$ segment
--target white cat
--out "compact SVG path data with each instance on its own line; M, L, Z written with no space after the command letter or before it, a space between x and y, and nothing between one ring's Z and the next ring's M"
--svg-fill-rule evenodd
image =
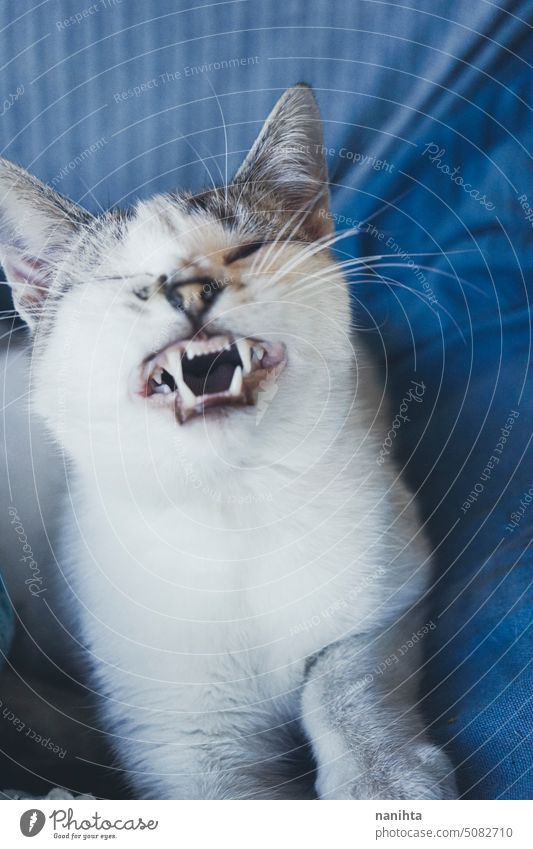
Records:
M428 554L412 503L390 464L377 462L383 437L372 372L352 334L346 283L330 253L331 226L320 117L312 91L303 85L289 89L277 104L231 185L197 194L160 195L122 214L113 210L96 219L9 162L0 164L1 259L19 310L32 329L32 399L71 466L68 496L63 507L64 540L61 564L70 585L64 613L91 656L92 686L99 693L102 721L135 794L143 798L449 798L456 792L447 756L428 740L417 706L418 649L398 650L420 625L419 602L427 583Z

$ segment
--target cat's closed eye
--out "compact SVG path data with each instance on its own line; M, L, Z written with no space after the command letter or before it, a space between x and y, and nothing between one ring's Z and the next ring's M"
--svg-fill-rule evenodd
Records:
M264 241L257 241L241 245L231 250L225 257L226 264L231 264L239 260L246 258L254 253L258 250L265 244Z

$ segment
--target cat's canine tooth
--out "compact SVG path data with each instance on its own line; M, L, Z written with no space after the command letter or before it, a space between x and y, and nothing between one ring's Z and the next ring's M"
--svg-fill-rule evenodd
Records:
M156 383L160 384L162 383L161 378L162 372L162 368L158 366L157 366L152 372L150 376Z
M250 373L251 369L251 359L250 346L249 342L245 339L240 339L236 342L236 346L243 366L243 374L246 375Z
M183 379L181 353L177 351L168 350L165 355L165 358L163 362L163 366L173 377L176 383Z
M263 358L265 353L264 349L256 346L252 349L254 354L260 362Z
M190 407L194 407L197 402L197 397L187 385L181 376L176 381L179 394L185 406Z
M237 366L235 369L230 386L228 391L229 395L237 397L241 394L242 388L242 370L240 366Z

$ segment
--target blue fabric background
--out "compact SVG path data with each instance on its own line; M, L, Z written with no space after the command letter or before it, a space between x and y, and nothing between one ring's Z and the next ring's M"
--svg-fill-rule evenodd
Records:
M0 666L2 665L5 653L7 653L12 639L13 633L14 621L13 612L10 606L3 582L0 578Z
M533 798L531 579L531 534L533 507L525 497L533 483L530 293L531 223L519 199L524 193L533 208L528 126L527 2L450 2L286 0L281 5L252 0L189 4L180 0L145 4L112 0L33 3L1 4L3 97L25 88L10 107L1 109L2 152L94 211L178 186L196 188L235 169L279 93L301 79L315 86L324 118L335 215L373 223L338 244L342 258L393 252L395 266L352 277L354 314L382 369L394 412L414 378L426 384L423 403L410 405L410 423L398 431L394 447L418 498L436 554L430 616L438 626L426 640L425 710L436 737L446 744L458 770L461 793L467 798ZM498 456L493 452L512 410L519 413ZM485 197L488 209L450 178L452 171ZM433 163L424 151L429 144L442 151ZM231 67L202 66L242 59ZM67 25L63 20L79 12L82 18ZM492 455L499 460L483 473ZM337 219L340 230L352 223ZM468 510L462 506L474 490ZM228 160L224 156L226 123Z

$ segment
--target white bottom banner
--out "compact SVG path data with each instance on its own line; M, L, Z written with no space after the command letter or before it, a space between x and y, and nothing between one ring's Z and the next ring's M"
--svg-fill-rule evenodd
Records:
M142 846L206 847L229 846L234 849L286 849L292 845L313 849L384 847L451 847L498 846L520 849L529 849L533 844L532 825L533 803L525 801L476 801L396 802L356 801L321 802L217 801L118 801L78 800L66 802L37 800L34 807L29 801L6 801L0 804L0 825L3 847L28 846L28 839L36 837L35 847L71 843L99 845Z

